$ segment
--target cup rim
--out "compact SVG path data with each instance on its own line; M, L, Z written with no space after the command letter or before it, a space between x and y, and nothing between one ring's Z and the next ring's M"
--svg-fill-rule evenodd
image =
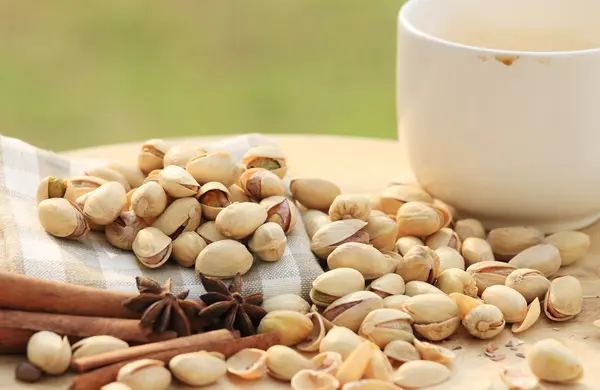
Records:
M484 53L492 55L522 56L541 57L546 57L550 56L559 57L569 57L578 55L595 54L600 53L600 47L580 50L560 51L527 51L515 50L497 49L480 46L469 45L444 39L427 33L419 29L407 19L407 13L420 2L425 0L408 0L400 9L398 16L399 22L406 31L422 39L453 48L457 48L475 52L479 54Z

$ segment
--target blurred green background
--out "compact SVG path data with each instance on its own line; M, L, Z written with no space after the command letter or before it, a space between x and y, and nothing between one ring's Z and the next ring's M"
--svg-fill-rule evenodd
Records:
M394 84L396 16L403 0L274 0L162 1L0 0L0 132L46 148L59 150L158 137L254 132L273 133L324 133L396 138Z

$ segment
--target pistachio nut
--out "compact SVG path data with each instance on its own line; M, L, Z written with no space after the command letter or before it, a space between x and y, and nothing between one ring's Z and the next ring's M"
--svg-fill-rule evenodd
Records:
M229 238L221 234L218 230L214 221L207 221L198 227L196 231L204 241L208 244L219 241L228 239Z
M359 330L359 336L366 338L381 348L383 348L390 342L394 340L400 340L411 341L414 337L411 325L413 321L412 317L408 314L400 310L394 309L388 309L382 308L371 311L363 320Z
M450 362L456 357L455 353L445 347L426 342L422 342L415 338L413 341L414 346L419 353L422 360L434 361L438 363L445 364Z
M125 191L130 191L131 187L124 175L117 171L109 167L105 166L97 166L95 167L89 168L84 171L84 174L88 176L98 177L107 181L115 181L120 183L124 187Z
M208 245L195 231L188 231L180 234L172 243L172 253L173 257L178 264L184 267L191 267L195 265L196 259L201 251Z
M486 261L495 261L494 254L490 245L487 241L481 238L477 237L467 237L462 244L461 252L464 259L467 267L475 263Z
M568 348L562 343L554 339L545 339L535 343L528 352L526 356L527 361L532 372L539 378L548 382L561 383L569 383L579 380L583 375L583 367L577 356Z
M415 236L420 237L432 235L442 228L447 226L450 222L452 218L448 211L432 204L417 202L408 202L401 206L398 210L396 217L398 228L398 236Z
M465 270L465 261L461 254L453 248L447 247L440 247L435 250L435 252L438 256L440 260L440 273L446 270L450 269L454 269Z
M483 293L481 297L486 304L494 305L500 309L506 322L511 323L518 323L524 320L527 313L527 303L524 297L520 293L513 289L504 285L495 285L487 288Z
M336 196L329 209L329 217L331 221L335 221L345 219L359 219L365 221L369 218L371 209L370 200L366 197L361 195L341 194Z
M361 230L367 223L363 221L355 219L348 219L329 223L321 227L313 236L311 242L311 249L316 256L322 259L326 259L333 250L339 245L350 242L354 242L368 244L370 239L367 233Z
M306 315L311 321L313 325L311 334L303 341L297 345L297 349L301 351L308 352L314 352L319 350L320 344L325 336L327 332L327 328L325 324L324 318L317 312L311 312Z
M292 378L290 383L292 390L336 390L339 386L339 381L332 375L325 372L308 369L304 369L296 373Z
M513 271L508 275L505 281L505 285L519 292L525 299L527 303L532 302L536 297L543 299L550 285L550 281L545 277L543 273L537 270L526 268L522 268Z
M327 212L336 197L342 193L339 187L333 183L327 180L314 178L300 178L291 180L290 185L290 189L294 198L308 209L313 209Z
M462 321L464 328L473 336L482 339L487 339L492 338L501 333L505 326L505 321L501 310L496 306L488 304L482 304L475 307L468 312Z
M398 184L389 186L381 193L379 202L380 204L380 210L387 214L396 214L398 210L403 204L415 201L420 202L433 203L433 198L421 188L414 185Z
M417 360L421 359L419 351L415 347L412 342L401 340L394 340L386 345L383 351L388 358L391 364L395 366L400 365L409 361Z
M101 335L84 338L71 346L72 352L72 359L76 359L96 355L107 352L124 349L129 347L128 343L112 336L106 335Z
M342 387L342 390L402 390L401 388L388 381L376 379L362 379L362 380L351 382L349 382Z
M258 327L258 333L263 333L274 332L280 335L280 345L293 346L303 341L312 333L313 323L306 315L290 310L276 310L268 313L261 321Z
M156 182L150 181L135 189L131 196L131 208L140 218L152 218L157 217L163 213L167 206L167 196L163 188Z
M361 379L365 373L370 362L375 349L370 341L363 341L357 348L353 350L343 362L336 373L336 377L339 381L341 385Z
M62 337L53 332L45 331L40 331L31 336L27 344L27 357L29 362L36 366L47 374L56 375L64 373L68 369L72 356L71 347L67 337Z
M138 155L138 165L142 172L147 173L157 169L162 169L164 165L163 163L164 155L169 149L166 143L159 139L151 139L144 142Z
M470 311L474 308L484 303L482 300L459 293L450 293L449 296L456 304L458 308L459 312L460 319L463 320Z
M59 177L52 176L48 176L42 180L38 186L36 196L38 205L42 200L45 200L51 198L64 198L67 192L68 184L69 184L67 180Z
M108 162L106 166L111 169L120 173L125 177L131 189L132 189L142 186L145 176L145 175L139 168L136 164L129 163L118 161L113 160L113 161Z
M371 359L367 367L365 372L364 377L370 379L376 379L389 382L391 381L394 370L390 362L385 354L381 350L381 349L374 344L371 344L372 350L372 354Z
M518 268L515 265L497 261L483 261L472 264L468 267L466 271L468 273L475 279L478 289L478 295L481 295L487 287L494 285L504 285L508 275Z
M306 229L308 236L311 240L317 231L324 226L330 223L328 214L318 210L306 210L302 215L302 220Z
M393 273L388 273L372 281L368 288L369 291L373 291L378 295L383 298L394 295L399 295L404 294L405 290L405 284L403 279L400 275Z
M364 340L353 331L343 326L334 326L326 335L321 342L319 349L320 353L327 352L336 352L341 355L343 360L346 360L353 350L354 351Z
M247 203L235 203L225 208L217 217L215 221L217 229L222 235L235 239L243 239L253 234L267 219L267 211L259 204L245 202Z
M202 215L202 210L198 200L192 197L188 197L186 198L179 198L172 202L165 210L154 222L152 226L160 230L165 234L174 238L180 233L188 231L194 231L200 226Z
M393 295L383 298L383 307L386 308L402 310L405 301L411 298L407 295Z
M131 202L132 197L135 190L134 188L126 193L126 197L125 204L122 211L124 212L127 211L132 211Z
M522 322L514 323L511 330L514 333L519 333L524 331L528 329L539 319L541 312L541 306L538 298L536 297L528 306L526 315Z
M553 234L545 238L544 243L555 246L560 251L561 266L568 266L584 256L590 248L591 243L589 235L578 231L561 231Z
M172 251L172 241L170 237L166 236L163 232L156 228L152 227L148 227L139 231L134 240L132 246L133 252L141 263L148 268L157 268L167 261Z
M438 231L425 239L425 245L435 250L441 247L449 247L459 251L461 250L461 241L457 233L453 230L449 228L443 228Z
M440 294L444 295L445 293L433 285L426 282L420 281L411 281L405 284L405 295L412 297L417 295L428 294Z
M170 196L174 198L182 198L196 195L200 187L200 186L188 171L176 165L170 165L161 170L158 176L159 183Z
M157 169L150 171L146 177L143 182L144 184L151 181L158 183L159 182L160 172L162 171L162 167L161 169Z
M86 195L86 198L82 208L84 216L92 223L100 225L107 225L117 219L124 207L126 199L126 191L120 183L112 181L108 182Z
M126 211L121 213L119 217L105 228L105 234L108 241L114 246L120 249L127 250L132 250L132 244L138 232L148 226L143 219L139 217L132 211Z
M330 269L345 268L353 268L360 272L364 278L368 280L377 278L385 274L388 269L386 261L383 254L372 246L366 244L355 242L347 242L336 247L327 258L327 264Z
M223 279L233 278L237 273L242 275L246 274L251 267L253 262L253 257L243 244L233 240L228 239L226 240L217 241L207 245L199 254L196 259L195 268L196 272Z
M367 220L367 225L362 229L369 234L370 241L369 243L381 251L393 251L396 243L397 226L395 221L387 216L371 216Z
M329 305L323 312L323 316L333 324L337 326L341 326L346 327L354 331L358 331L360 326L367 314L376 309L383 308L383 302L381 297L374 293L369 291L357 291L340 298Z
M499 228L490 231L487 239L497 260L508 260L517 254L532 246L540 244L544 241L544 234L536 228L530 227L515 226L511 227Z
M540 244L529 247L516 255L508 262L519 268L528 268L537 270L541 272L547 277L555 273L561 267L561 259L559 251L555 246L548 244Z
M455 302L447 296L442 294L422 294L411 297L404 304L404 311L413 317L414 321L413 327L415 331L424 337L429 340L436 341L442 340L453 334L457 329L460 322L458 308Z
M263 350L255 348L246 348L229 357L226 362L228 372L243 379L252 380L258 379L264 376L267 370L267 353Z
M285 189L282 180L276 175L267 169L259 168L252 168L247 170L241 175L240 180L241 187L252 200L257 201L273 196L280 196L284 195Z
M78 239L83 237L89 232L90 227L81 210L75 203L63 198L49 198L41 201L38 207L38 218L43 228L50 234L54 236L72 239Z
M279 224L285 233L286 235L292 230L296 223L298 212L293 202L284 196L272 196L262 200L259 204L266 209L268 215L267 222L273 222Z
M566 321L572 319L581 312L583 303L583 292L581 284L577 278L568 275L566 276L560 276L553 279L549 287L544 300L544 311L549 319L556 321Z
M210 182L219 182L228 187L237 182L241 174L241 170L229 153L225 152L217 152L213 153L202 153L188 161L186 165L186 169L194 178L199 184L203 185Z
M149 359L142 359L127 364L118 371L117 377L117 381L127 384L133 390L168 390L172 379L170 371L164 367L165 363L159 360ZM174 357L171 362L176 359Z
M80 197L98 188L108 182L105 180L97 177L89 176L80 176L72 177L67 180L66 191L63 197L74 202Z
M402 256L396 252L392 251L386 251L384 250L380 252L384 255L384 258L386 262L386 269L384 274L395 273L396 270L403 260Z
M270 145L260 145L249 149L244 156L242 161L247 169L258 168L266 169L276 174L279 178L283 179L287 171L287 166L285 157L281 151L277 147Z
M306 314L310 311L310 306L308 302L301 297L295 294L280 294L267 299L262 303L262 307L267 313L272 311L279 310L289 310L296 311L302 314Z
M310 298L316 305L323 306L327 306L336 300L351 293L364 290L365 286L365 280L361 273L353 268L341 267L326 272L320 275L313 281L310 293Z
M196 151L192 147L185 145L177 145L170 148L164 155L163 159L163 163L164 167L173 166L178 166L185 169L186 163L197 155Z
M454 225L454 230L458 235L460 240L463 242L470 237L475 237L485 239L486 237L485 229L479 220L470 218L456 221Z
M249 249L260 257L263 261L277 261L282 257L286 247L287 239L280 225L272 222L267 222L257 228L248 244Z
M289 381L293 378L295 374L302 370L314 368L313 367L311 360L305 357L290 347L283 345L274 345L267 350L267 364L268 374L276 379L284 381Z
M424 242L420 238L412 236L405 236L397 239L395 246L397 252L404 256L411 249L416 246L425 246Z
M242 203L243 202L250 202L250 200L248 196L237 184L234 184L230 186L229 185L228 190L230 194L229 197L230 203L238 202Z
M112 382L108 384L101 387L100 390L131 390L133 389L129 386L123 383L119 382Z
M341 354L337 352L330 351L328 352L322 352L313 357L311 361L314 370L334 375L336 374L343 361Z
M444 271L439 275L434 285L443 292L448 295L455 292L476 298L478 289L474 278L466 272L457 268L452 268Z
M402 262L397 266L396 273L403 277L405 282L408 282L416 280L431 283L436 279L439 274L440 264L439 256L431 249L425 246L417 245L410 249L404 256Z
M451 374L450 370L445 366L436 362L424 360L415 360L404 363L394 374L393 381L396 385L411 388L419 388L433 386L444 382L450 378Z
M203 185L197 195L197 197L202 207L203 213L206 218L210 220L215 220L218 215L223 209L231 204L231 195L227 187L218 182L210 182Z

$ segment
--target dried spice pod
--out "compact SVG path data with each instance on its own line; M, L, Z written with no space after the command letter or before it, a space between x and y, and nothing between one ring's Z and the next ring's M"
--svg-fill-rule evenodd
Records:
M470 310L462 321L462 323L465 328L471 335L480 339L487 339L495 337L502 332L505 326L505 321L501 312L500 309L493 305L487 304L481 304Z
M475 279L478 289L478 295L481 295L487 287L494 285L504 285L508 275L518 268L511 264L495 261L483 261L481 262L475 263L468 267L466 271L468 273Z
M157 139L151 139L144 142L138 155L138 165L142 172L148 173L154 170L163 168L163 161L165 153L167 152L169 148L163 140Z
M458 308L455 302L447 296L443 294L424 294L413 296L404 303L404 311L413 317L414 321L413 327L415 331L427 339L434 341L440 341L450 336L457 330L460 320Z
M429 236L425 240L425 245L435 250L441 247L449 247L454 249L460 251L462 246L461 241L457 233L453 230L449 228L443 228L435 233Z
M323 312L324 318L330 321L333 325L346 327L354 331L358 331L363 320L373 310L383 308L383 303L382 298L370 291L358 291L347 295L331 303Z
M405 295L411 297L424 294L435 294L446 295L441 290L429 283L421 281L411 281L405 284Z
M174 165L170 165L161 170L158 176L159 183L167 193L170 196L174 198L180 198L194 196L200 188L200 186L189 172L179 166Z
M178 166L185 169L186 163L197 155L196 151L193 148L186 145L177 145L170 148L164 155L163 159L163 163L164 167L171 166Z
M167 206L167 195L163 188L156 182L150 181L135 189L131 197L131 208L140 218L154 218L159 216L163 213Z
M127 250L132 250L132 246L135 238L140 230L148 227L144 220L136 215L134 211L126 211L121 213L119 217L114 221L106 226L105 233L107 240L114 246L120 249Z
M137 164L118 161L111 161L107 163L107 167L120 173L125 177L131 189L134 189L141 186L145 177L145 175L139 168Z
M487 288L482 295L483 301L487 304L492 304L500 309L506 322L511 323L518 323L524 320L527 313L527 303L522 295L516 291L504 285L495 285Z
M107 225L117 219L124 207L126 199L126 194L125 190L121 184L113 181L114 182L108 182L91 192L85 195L85 200L82 209L83 213L88 220L92 223L100 225Z
M148 227L139 231L134 240L132 247L134 253L140 262L145 266L149 268L157 268L166 262L171 254L172 250L172 240L159 229L152 227Z
M378 347L383 348L392 341L397 340L412 341L414 337L412 328L413 318L408 314L400 310L381 308L372 311L366 315L359 329L359 336L363 337L377 345Z
M336 300L351 293L364 290L365 286L365 280L360 272L352 268L344 267L330 270L320 275L313 281L310 296L311 300L317 305L326 307Z
M589 235L578 231L561 231L553 234L545 238L544 243L555 246L559 250L562 263L561 266L566 266L571 264L583 257L590 247L591 243Z
M222 235L235 239L243 239L253 234L266 220L268 216L267 212L261 205L254 203L234 203L223 210L219 213L215 221L217 229Z
M72 357L71 347L66 336L62 337L53 332L45 331L40 331L31 336L27 344L27 360L47 374L56 375L64 373L68 368Z
M290 233L296 223L298 211L296 207L292 201L284 196L272 196L262 200L259 204L266 209L268 216L266 222L273 222L279 224L285 233L286 234Z
M242 161L247 169L258 168L266 169L276 174L279 178L283 179L288 169L285 157L281 151L277 147L270 145L261 145L249 149L244 156Z
M398 184L389 186L381 193L379 203L380 210L387 214L396 214L399 208L406 203L411 202L421 202L432 203L433 199L431 196L418 186L407 184Z
M404 255L403 259L397 267L396 273L403 277L404 282L408 282L416 280L431 283L436 279L440 271L440 260L437 254L431 249L425 246L419 246L419 245L412 248Z
M134 361L123 366L118 372L117 377L117 381L128 385L133 390L168 390L172 379L170 371L164 367L165 363L159 360L149 359L142 359Z
M202 153L188 161L186 165L186 169L194 178L199 184L203 185L210 182L219 182L228 187L237 182L242 172L240 168L229 153L225 152L217 152L213 153Z
M187 267L191 267L195 265L196 259L199 254L208 244L194 231L188 231L180 234L172 243L172 254L174 259L180 266Z
M415 246L419 245L420 246L425 246L424 242L420 238L412 236L405 236L397 239L395 246L396 251L403 256L411 249Z
M321 342L319 349L320 353L329 352L336 352L340 354L343 360L346 360L351 353L364 341L364 339L348 328L341 326L335 326L329 331Z
M555 246L548 244L540 244L529 247L516 255L508 262L518 268L524 268L535 269L543 273L547 277L557 272L561 265L561 259L559 251Z
M365 221L369 218L371 210L371 206L369 198L359 195L345 194L341 194L336 196L331 205L328 212L331 221L335 221L345 219L359 219Z
M465 270L465 261L461 254L453 248L447 247L440 247L435 250L435 252L438 256L440 260L440 273L446 270L451 269L456 269Z
M286 247L287 239L284 232L279 224L272 222L267 222L257 228L252 237L248 242L248 246L250 250L258 255L262 260L271 262L279 260L283 255Z
M515 226L511 227L499 228L490 231L487 238L487 239L497 260L508 260L520 252L532 246L541 244L545 238L543 233L537 229L532 227Z
M63 198L49 198L41 201L38 207L38 218L43 228L51 235L58 237L73 239L78 239L83 237L89 232L90 227L81 210L75 203Z
M268 170L260 168L252 168L247 170L241 175L240 180L241 187L252 200L257 201L273 196L283 196L285 191L282 180L275 174Z
M248 196L243 190L243 189L236 184L234 184L228 187L230 203L238 202L242 203L243 202L250 202L250 198Z
M400 275L393 273L388 273L372 281L368 288L369 291L372 291L383 298L394 295L399 295L404 294L405 290L405 283L403 279Z
M232 203L230 191L222 183L216 182L210 182L203 185L197 195L197 197L202 208L203 214L208 220L215 220L218 215L221 211Z
M228 237L221 234L218 230L214 221L207 221L198 227L196 231L204 241L208 244L219 241L229 239Z
M80 197L98 188L108 182L105 180L97 177L89 176L75 176L67 180L67 187L65 193L63 197L74 202Z
M566 321L572 319L581 312L583 303L583 290L581 284L577 278L569 275L557 277L552 280L545 297L544 302L544 311L549 319L556 321Z
M452 268L442 272L435 282L435 286L443 292L448 295L452 293L459 293L476 298L478 290L475 280L471 275L460 269Z
M394 340L386 345L383 351L388 358L391 364L395 366L400 365L409 361L417 360L421 360L420 354L412 342L401 340Z
M369 243L381 251L393 251L396 243L397 226L395 221L386 215L380 216L371 214L367 220L367 224L363 229L369 236Z
M107 166L98 166L89 168L84 171L84 175L96 177L103 179L107 181L115 181L120 183L124 187L125 191L130 191L131 187L124 175L117 171Z
M383 275L388 271L387 262L381 252L369 245L361 243L351 242L347 242L336 247L327 258L327 264L330 269L343 268L353 268L360 272L366 280L375 279Z
M475 263L486 261L495 261L494 254L490 245L487 241L482 238L476 237L470 237L466 238L462 244L461 252L464 259L467 267Z
M300 178L291 180L290 185L290 189L294 198L295 199L308 209L313 209L328 212L331 205L336 197L341 194L340 188L335 184L327 180L314 178Z
M556 383L571 383L579 380L583 375L583 368L581 363L576 355L562 343L554 339L545 339L535 343L526 355L527 361L532 372L539 378L546 381Z
M550 285L550 282L540 271L526 268L523 268L512 271L507 277L505 281L505 285L519 292L525 299L527 303L531 303L536 297L544 300L544 297Z
M179 234L186 231L193 231L197 229L201 223L202 211L200 204L195 198L191 197L179 198L172 202L165 210L154 222L152 226L160 230L165 234L174 238Z
M447 210L431 204L416 202L408 202L400 207L396 215L396 219L398 226L398 237L407 236L413 236L422 237L431 235L444 227L448 226L452 219L452 215Z
M329 216L325 213L319 210L308 210L302 213L302 220L309 238L311 241L317 231L324 226L330 223Z
M369 240L368 234L360 229L365 227L367 223L364 221L353 219L332 222L320 228L313 236L311 242L311 249L316 256L322 259L326 259L333 251L338 246L350 242L354 242L368 244Z
M475 237L485 239L486 237L485 229L479 220L470 218L456 221L454 225L454 230L458 235L460 240L463 241L470 237Z
M195 266L196 272L222 279L226 279L234 277L238 273L243 276L251 268L253 261L253 257L243 244L233 240L228 239L211 243L204 248L197 257Z

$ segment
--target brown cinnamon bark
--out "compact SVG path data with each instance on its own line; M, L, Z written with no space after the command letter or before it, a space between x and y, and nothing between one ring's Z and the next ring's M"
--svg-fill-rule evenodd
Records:
M172 339L176 337L175 332L166 332L151 335L151 329L141 327L139 320L133 319L89 317L61 314L28 312L24 311L0 309L0 327L36 331L45 330L68 336L86 337L98 335L110 335L125 341L140 343L146 343L155 341Z
M21 354L26 352L26 349L29 338L36 332L24 329L20 329L0 328L0 353L5 354Z
M130 318L140 318L142 314L130 311L121 305L124 300L136 295L136 293L119 292L74 285L65 283L31 277L5 271L0 271L0 307L29 311L101 317Z
M203 345L207 342L231 341L239 336L238 332L233 333L226 330L218 330L175 339L127 348L122 350L112 351L93 356L85 357L73 360L72 365L73 369L79 372L83 372L126 360L137 359L149 354L180 348Z
M167 363L176 355L203 350L219 352L228 357L241 350L247 348L256 348L265 350L274 345L279 344L279 336L274 333L269 333L241 338L234 341L207 342L203 345L189 346L142 356L138 358L144 358L160 360ZM110 365L84 374L77 375L69 390L98 390L103 386L115 380L119 369L125 365L137 359L134 359Z

